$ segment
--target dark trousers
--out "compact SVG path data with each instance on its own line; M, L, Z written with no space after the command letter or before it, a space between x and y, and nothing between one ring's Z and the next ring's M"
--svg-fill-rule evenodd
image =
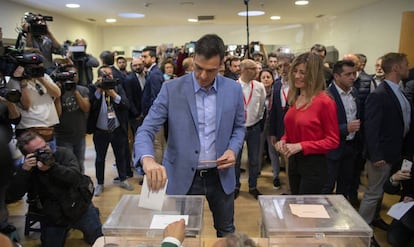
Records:
M323 187L327 180L328 175L327 172L327 163L325 155L303 155L301 152L290 157L289 158L289 164L288 168L289 172L289 181L292 195L315 194L321 194Z
M409 244L414 243L414 229L413 229L409 227L401 221L400 220L396 220L394 219L391 224L389 229L387 232L387 236L388 242L393 246L398 247L413 246ZM411 221L414 221L412 218Z
M245 141L246 141L248 153L249 175L248 181L249 189L255 189L257 185L257 181L259 170L259 162L261 134L260 122L250 127L247 127L246 130ZM240 180L240 174L241 162L243 147L238 154L235 167L236 179L236 188L240 188L241 185Z
M187 194L190 195L205 195L209 205L209 207L213 215L214 227L216 230L217 237L222 237L226 235L235 231L234 220L234 197L233 193L228 195L223 191L217 169L213 168L214 169L207 169L210 171L207 173L201 173L204 175L200 176L200 171L196 171L196 174L193 180L192 186Z
M83 233L85 242L91 245L96 241L96 239L103 235L101 222L99 216L99 210L91 204L87 211L82 215L78 221L70 225L66 226L59 226L49 223L46 219L40 221L41 227L41 237L42 247L63 247L66 240L67 232L71 228L79 230Z
M93 139L95 147L96 155L95 166L96 172L96 176L98 184L104 184L105 160L109 144L111 144L114 154L117 166L116 165L120 181L124 181L126 178L126 168L125 153L129 147L125 145L128 144L127 135L120 126L112 132L107 131L98 129L94 132Z
M333 193L334 188L336 182L336 194L344 194L345 198L349 198L351 187L353 181L353 177L352 177L355 167L356 150L355 149L352 141L348 141L343 147L343 151L341 156L339 160L334 160L327 158L328 172L328 179L327 183L323 187L322 193L327 194Z

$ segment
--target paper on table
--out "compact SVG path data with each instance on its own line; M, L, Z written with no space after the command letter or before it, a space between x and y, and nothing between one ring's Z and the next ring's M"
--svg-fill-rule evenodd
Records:
M144 175L144 178L141 190L141 192L138 206L144 208L160 211L162 208L164 200L168 180L163 188L156 192L152 191L148 188L146 175Z
M325 208L323 205L303 204L289 204L292 214L293 214L299 217L306 218L330 218L330 217Z
M185 220L185 225L187 225L189 216L187 215L154 215L151 222L150 229L163 229L169 224L176 221L183 219Z
M400 220L403 215L414 205L414 201L409 201L411 202L400 202L395 204L391 207L387 213L390 216L398 220Z

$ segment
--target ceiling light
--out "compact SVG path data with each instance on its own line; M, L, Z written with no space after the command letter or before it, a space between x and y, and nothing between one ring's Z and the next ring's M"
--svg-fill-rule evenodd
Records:
M189 20L188 18L188 22L195 22L193 23L198 22L198 19L194 19L190 18Z
M297 0L299 1L295 1L295 5L302 5L300 6L304 5L308 5L309 3L309 1L305 0Z
M106 22L109 23L113 23L117 21L117 20L113 18L110 18L106 19Z
M271 16L270 19L273 20L279 20L282 18L279 16Z
M263 11L258 11L252 10L254 11L247 11L249 12L243 11L239 12L238 15L239 16L247 16L248 13L248 16L260 16L265 14L265 12Z
M73 3L69 3L65 5L67 8L78 8L81 6L79 4Z
M118 16L125 18L144 18L145 16L144 14L138 13L119 13Z

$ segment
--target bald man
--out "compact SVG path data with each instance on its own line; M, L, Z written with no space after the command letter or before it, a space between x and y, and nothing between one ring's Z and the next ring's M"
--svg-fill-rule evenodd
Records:
M73 52L69 51L67 55L72 60L78 71L79 83L77 84L85 86L90 85L93 81L93 75L92 68L94 67L98 67L99 65L99 61L94 57L90 54L86 53L87 44L86 40L82 38L79 38L74 41L74 46L78 46L77 51L76 52L72 51Z
M266 92L263 84L255 80L257 72L256 62L250 59L245 59L240 64L241 75L237 81L242 87L244 99L244 105L246 133L245 138L248 150L249 170L249 177L248 181L249 185L249 193L256 199L261 194L256 188L259 169L260 136L262 127L261 122L263 117L265 98L266 100ZM242 152L239 152L236 162L236 183L235 198L237 198L239 193L241 184L240 181L240 174L241 158Z

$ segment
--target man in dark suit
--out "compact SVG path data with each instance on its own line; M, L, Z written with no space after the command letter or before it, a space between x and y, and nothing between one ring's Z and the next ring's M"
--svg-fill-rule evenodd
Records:
M90 96L91 108L88 123L88 133L93 133L93 141L95 146L96 156L95 165L97 181L97 185L95 189L95 196L99 196L103 192L105 160L109 144L111 144L115 157L119 181L113 180L122 188L133 191L133 187L127 182L126 177L127 162L125 159L125 155L127 139L128 109L129 105L128 100L125 94L124 90L120 84L110 86L113 82L112 71L109 66L103 66L98 69L98 81L91 89Z
M164 81L163 73L157 65L156 62L156 53L155 49L149 48L144 48L141 57L147 70L146 82L143 90L142 101L142 112L145 117L148 113L148 112L159 92Z
M338 148L327 153L328 173L328 180L321 192L327 194L332 193L336 182L336 194L342 194L348 199L350 189L357 151L359 146L358 137L358 132L360 128L359 103L357 96L357 90L353 86L356 76L356 70L355 65L352 61L346 60L336 62L333 68L333 79L327 90L334 99L337 106L337 114L340 133L340 144Z
M136 155L135 163L141 162L147 178L149 188L156 191L165 186L166 180L168 175L167 195L205 195L207 199L214 218L214 224L218 238L235 231L234 220L235 160L243 142L245 133L244 108L242 89L235 81L218 75L219 69L224 57L225 47L222 39L216 35L205 35L198 40L195 47L194 66L193 72L163 84L160 92L144 121L137 133L134 147ZM155 134L161 127L167 120L169 128L167 146L162 165L154 159L153 139Z
M142 106L141 108L142 100L142 91L141 84L139 78L141 72L143 71L141 66L143 62L142 62L141 58L133 58L131 65L132 72L127 76L124 82L123 86L125 90L127 97L129 101L129 121L134 137L138 127L141 125L143 119L142 112Z
M368 186L361 202L359 213L369 225L373 222L377 206L383 195L383 186L386 180L389 178L391 167L400 165L403 157L412 160L414 136L413 138L414 129L413 126L414 123L411 104L403 94L398 84L400 81L408 76L408 61L405 54L397 53L389 53L383 56L382 65L385 75L385 80L368 97L365 103L365 138L367 149L368 162L367 166L368 180Z
M272 97L272 101L269 119L269 134L271 142L269 145L273 145L283 136L284 132L284 116L287 111L288 107L287 99L289 88L288 76L290 68L290 65L294 57L292 54L280 54L278 57L277 66L279 69L279 73L280 77L276 79L273 88ZM276 156L276 164L272 166L274 178L273 183L274 189L279 189L281 185L279 177L280 165L279 158L280 154L275 150ZM288 171L287 167L285 167L285 171ZM288 164L285 162L285 166Z

